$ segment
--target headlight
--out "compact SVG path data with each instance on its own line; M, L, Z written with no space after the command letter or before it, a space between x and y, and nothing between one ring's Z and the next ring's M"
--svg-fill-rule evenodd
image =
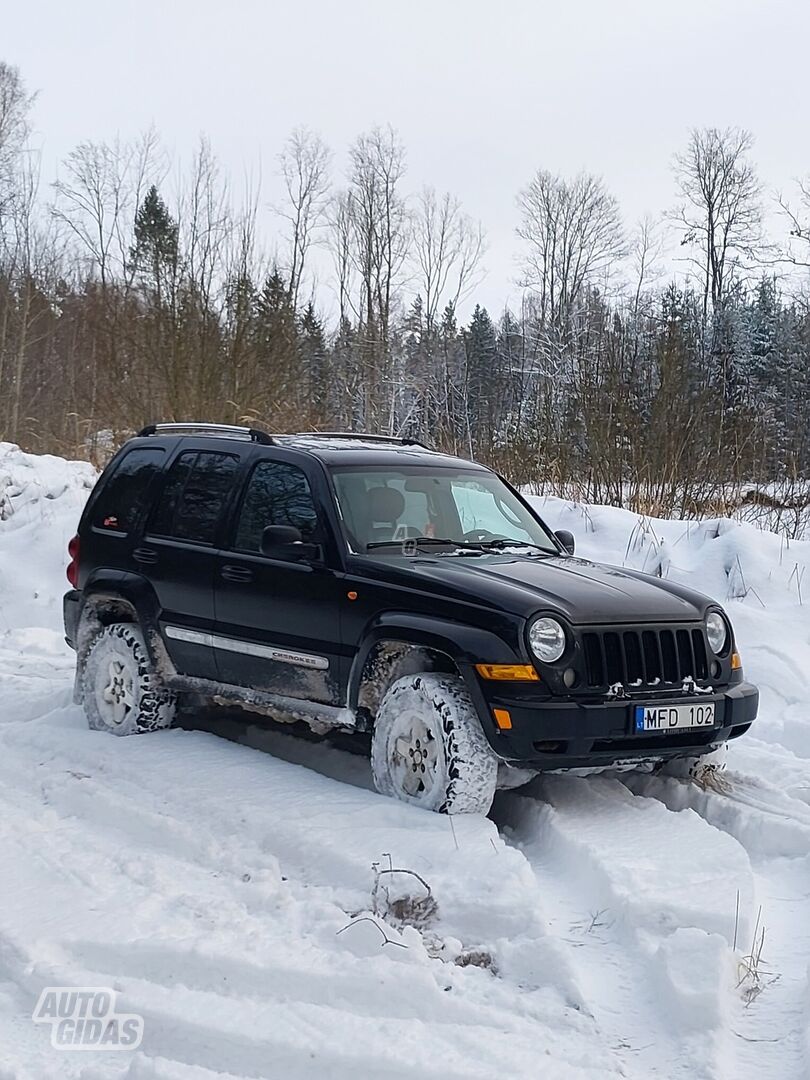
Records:
M717 612L714 611L709 613L706 619L706 629L708 641L713 652L718 655L724 652L728 639L728 627L724 618Z
M562 626L556 619L545 617L540 617L529 628L528 636L530 646L534 654L542 661L546 663L554 663L562 657L566 647L566 636Z

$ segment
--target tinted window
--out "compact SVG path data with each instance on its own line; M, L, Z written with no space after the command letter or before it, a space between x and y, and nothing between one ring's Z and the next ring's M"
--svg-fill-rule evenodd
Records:
M230 455L204 451L186 451L178 457L169 471L161 499L150 522L149 531L154 534L205 543L213 543L222 508L233 485L239 460Z
M240 550L259 551L262 532L267 526L274 525L292 526L300 530L306 541L317 526L317 515L309 484L305 475L298 467L281 462L263 461L256 466L251 475L240 513L234 547Z
M102 529L127 533L134 527L145 504L149 487L155 476L161 469L164 451L156 447L132 449L122 458L102 490L92 514L92 524Z

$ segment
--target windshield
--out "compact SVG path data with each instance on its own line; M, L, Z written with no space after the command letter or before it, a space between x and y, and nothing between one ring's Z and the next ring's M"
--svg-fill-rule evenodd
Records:
M411 541L413 546L440 549L443 544L494 550L527 547L544 553L557 554L559 550L541 524L497 476L489 472L423 467L389 468L357 467L332 469L339 507L352 549L360 553L380 551Z

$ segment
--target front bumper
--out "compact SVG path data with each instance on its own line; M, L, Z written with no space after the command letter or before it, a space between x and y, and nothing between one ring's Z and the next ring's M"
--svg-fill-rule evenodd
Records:
M529 702L503 694L480 700L487 712L486 732L493 749L499 758L510 764L545 770L604 767L623 762L657 761L677 757L699 755L746 732L757 715L759 694L753 685L740 681L721 692L696 696L674 695L659 697L607 700L590 703L549 699ZM682 729L672 732L636 734L634 720L636 705L689 704L715 702L717 723L711 728ZM512 730L499 731L492 718L492 708L507 708L511 718Z

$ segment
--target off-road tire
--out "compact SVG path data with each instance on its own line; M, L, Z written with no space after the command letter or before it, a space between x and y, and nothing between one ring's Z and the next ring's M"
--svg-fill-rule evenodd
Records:
M484 735L478 716L461 678L447 674L421 673L403 677L394 682L385 693L376 716L371 747L371 761L374 783L379 792L436 812L452 814L471 813L487 814L491 806L497 782L498 762ZM405 783L412 788L419 782L426 784L428 773L422 766L422 749L416 749L415 731L426 730L431 736L427 744L435 767L430 774L431 783L422 790L407 790Z
M135 624L117 623L106 627L92 644L85 662L81 680L81 699L90 728L119 735L141 734L170 727L175 717L176 695L162 686L153 669L140 628Z

